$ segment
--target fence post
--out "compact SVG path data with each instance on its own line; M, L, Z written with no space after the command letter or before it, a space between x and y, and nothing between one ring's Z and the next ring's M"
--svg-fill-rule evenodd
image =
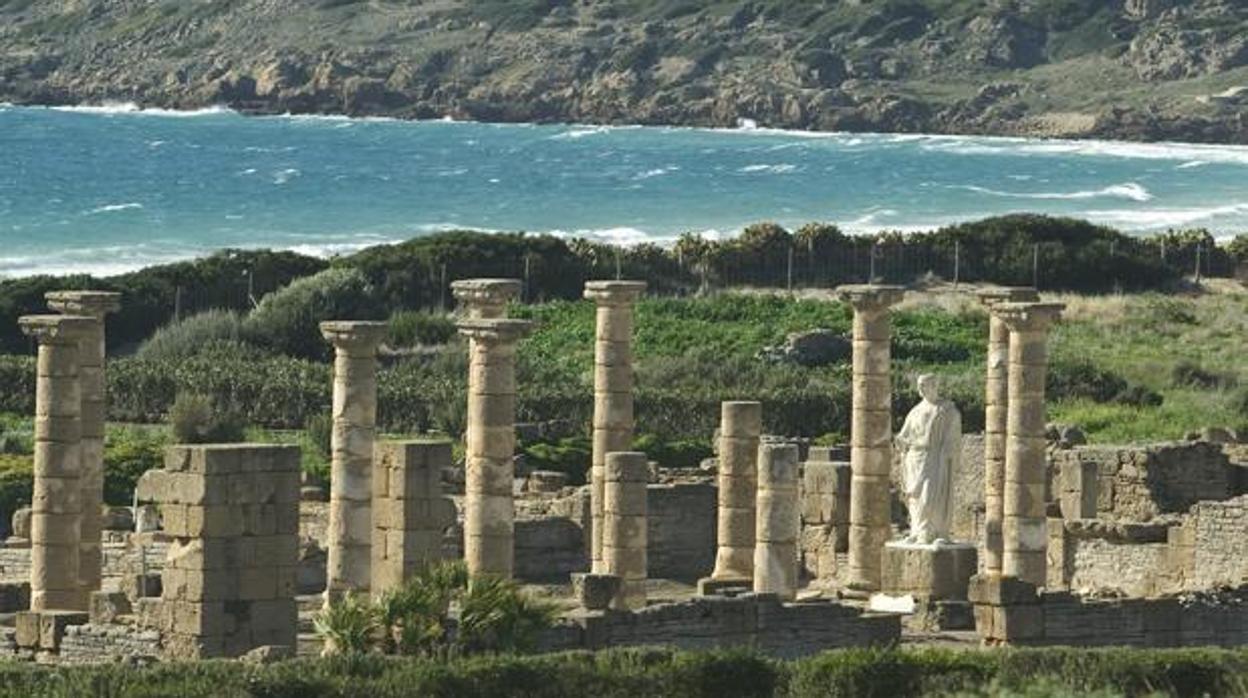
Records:
M1198 284L1201 280L1202 266L1202 251L1203 243L1199 241L1196 246L1195 255L1195 280Z
M183 289L180 285L176 287L175 294L175 300L174 315L175 321L181 319L182 311L182 299Z
M791 244L788 249L787 260L787 290L792 293L793 287L793 275L794 253L794 249Z
M1033 274L1032 287L1038 289L1039 285L1038 281L1039 277L1039 243L1033 243Z
M954 261L954 273L953 278L954 284L954 288L957 289L960 282L960 241L955 240Z
M622 277L621 266L621 252L619 246L614 246L615 256L615 279L619 281Z
M531 286L531 254L526 251L524 259L524 282L522 292L522 302L531 302L530 292Z
M869 284L874 283L876 278L876 259L878 247L878 242L873 242L870 251L870 257L869 276L867 282Z

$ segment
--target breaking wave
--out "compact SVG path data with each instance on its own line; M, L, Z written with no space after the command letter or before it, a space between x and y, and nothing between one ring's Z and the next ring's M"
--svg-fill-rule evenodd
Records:
M1096 190L1089 190L1073 192L1014 192L998 190L974 185L952 185L950 187L994 196L1031 199L1073 200L1106 197L1122 198L1140 202L1147 202L1155 197L1145 188L1137 183L1129 182L1109 186Z

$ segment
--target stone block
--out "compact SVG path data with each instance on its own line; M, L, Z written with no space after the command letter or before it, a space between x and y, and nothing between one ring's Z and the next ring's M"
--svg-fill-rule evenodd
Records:
M39 647L44 650L56 652L59 647L68 627L83 625L89 622L89 617L87 613L78 611L69 611L50 610L38 612L39 622Z
M1040 602L1036 585L1015 578L992 575L977 574L970 578L967 595L968 600L975 604L996 606L1011 605L1034 605Z
M91 593L89 601L89 612L90 622L98 625L114 623L120 615L129 615L132 611L132 607L129 599L124 592L99 591Z
M753 579L745 577L733 577L713 578L709 577L698 580L698 594L705 597L724 596L734 596L752 592Z
M593 611L606 610L611 604L621 589L623 581L619 576L607 574L574 573L572 577L573 595L577 600L582 608Z
M18 611L14 618L15 632L14 638L18 647L29 649L37 649L40 644L40 634L41 612L35 611Z
M938 600L966 600L969 581L977 569L977 552L975 546L965 543L922 545L894 541L885 544L882 557L881 580L883 593L891 595L912 595L916 598Z

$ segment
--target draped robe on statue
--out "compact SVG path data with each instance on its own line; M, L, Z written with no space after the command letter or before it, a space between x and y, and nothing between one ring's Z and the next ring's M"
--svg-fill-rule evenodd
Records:
M908 539L925 545L950 536L951 502L951 480L961 456L961 416L955 405L949 400L941 399L934 402L924 399L912 409L896 439L899 447L904 449L902 468L903 486L909 510L911 529Z

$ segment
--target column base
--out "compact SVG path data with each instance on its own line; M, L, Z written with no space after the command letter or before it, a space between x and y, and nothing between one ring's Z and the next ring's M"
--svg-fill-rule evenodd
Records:
M698 595L703 596L735 596L753 591L753 579L746 577L708 577L698 580Z
M893 541L885 544L882 557L882 593L895 596L908 594L922 600L966 600L969 583L977 568L977 549L970 543L955 542L932 544L920 544L901 541Z

